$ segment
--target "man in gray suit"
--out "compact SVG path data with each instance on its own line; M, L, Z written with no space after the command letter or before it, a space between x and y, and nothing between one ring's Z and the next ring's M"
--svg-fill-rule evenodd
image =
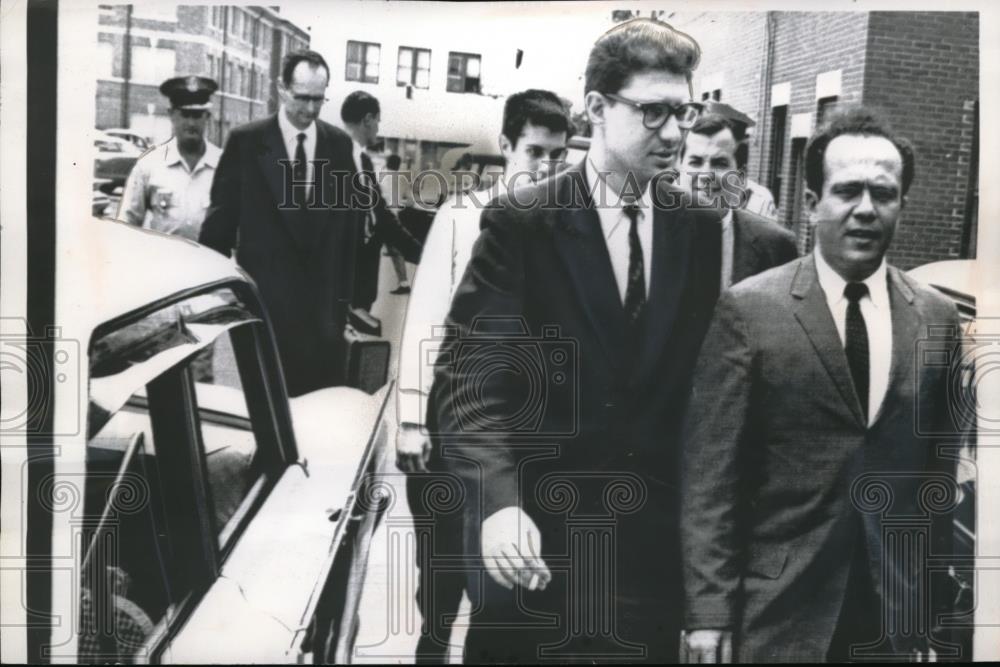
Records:
M743 281L721 296L699 358L683 435L681 526L687 632L681 649L688 661L840 661L859 658L912 658L942 647L926 631L946 601L929 590L928 556L947 555L950 545L950 508L954 488L953 465L930 434L948 433L947 366L924 363L917 341L945 333L954 341L958 332L958 313L950 301L886 264L885 257L915 172L913 150L871 113L858 108L839 117L810 141L806 156L809 220L815 225L817 248L811 255ZM901 516L909 521L905 540L894 534Z
M748 277L795 259L798 254L794 235L776 222L753 213L740 207L746 194L744 190L745 175L740 172L737 154L743 142L738 140L733 121L718 113L703 113L687 134L681 158L680 182L690 189L695 202L701 205L720 208L723 212L720 284L723 289Z

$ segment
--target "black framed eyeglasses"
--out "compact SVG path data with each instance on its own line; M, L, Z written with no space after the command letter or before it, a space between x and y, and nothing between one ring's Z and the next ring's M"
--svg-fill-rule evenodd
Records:
M313 103L322 105L330 99L324 96L314 96L292 93L291 96L295 101L305 104L309 103Z
M602 93L605 97L638 109L643 115L643 124L645 128L652 130L659 130L668 121L671 116L676 117L680 129L690 129L695 123L702 112L704 106L696 102L688 102L674 105L664 102L640 102L626 98L616 94L608 93Z

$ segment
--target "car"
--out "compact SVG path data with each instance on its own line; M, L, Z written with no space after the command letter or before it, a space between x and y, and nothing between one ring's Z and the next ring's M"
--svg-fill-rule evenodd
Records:
M958 497L953 519L954 562L949 569L957 617L952 620L952 637L961 647L963 656L972 656L973 630L971 619L976 600L976 488L977 482L975 413L958 417L971 427L962 433L958 465ZM935 261L912 269L907 274L921 283L933 287L955 303L963 328L963 337L960 354L952 364L952 389L962 398L952 402L955 409L978 405L975 398L977 358L987 361L986 356L993 349L987 340L985 347L976 340L977 297L981 297L983 288L982 270L977 261L972 259Z
M54 365L72 400L54 400L54 445L59 453L39 492L52 508L52 522L27 522L25 544L49 543L50 568L41 568L51 592L53 615L33 619L23 633L48 631L52 659L65 662L345 662L350 656L371 536L386 509L377 476L385 461L387 432L383 416L392 383L371 394L353 387L331 387L288 399L271 326L253 281L231 260L194 242L97 218L87 226L87 253L71 244L61 245L56 260L59 295Z
M101 191L109 195L114 194L115 190L123 187L136 162L143 152L130 141L98 130L95 131L94 146L97 151L94 167L94 179L101 181Z
M144 136L140 135L129 129L117 128L104 129L105 133L111 136L126 140L134 145L138 149L144 152L154 145L150 139Z

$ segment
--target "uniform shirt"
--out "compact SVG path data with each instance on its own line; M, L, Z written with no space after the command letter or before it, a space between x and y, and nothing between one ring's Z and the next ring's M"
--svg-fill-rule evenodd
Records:
M303 145L306 158L306 182L304 190L305 200L308 201L314 179L314 169L313 160L315 160L317 137L317 130L315 120L304 130L297 129L288 119L283 105L278 111L278 123L289 160L295 161L298 143L298 136L301 132L306 134Z
M444 324L455 292L462 279L474 245L480 234L480 222L483 205L502 194L503 187L499 178L490 191L461 196L461 207L456 206L458 199L453 196L440 207L431 224L414 278L406 314L400 352L398 383L398 418L400 423L424 424L426 401L432 384L436 354L424 359L421 351L432 349L435 330Z
M594 193L595 202L621 300L624 305L628 283L628 271L630 252L629 237L630 221L624 212L622 202L616 201L617 197L601 179L593 162L588 159L586 173L590 191ZM647 298L649 293L652 267L651 260L652 237L653 233L651 195L648 185L642 196L636 203L639 208L637 223L637 231L643 258L645 287Z
M747 178L746 185L749 195L747 200L743 208L748 211L769 219L777 219L777 212L771 192L765 187Z
M135 164L124 189L117 217L133 225L181 236L197 241L210 201L210 191L222 149L207 141L205 152L194 168L190 169L177 148L176 139L171 140L146 152Z
M887 265L884 257L881 264L873 274L863 281L868 287L869 295L860 299L859 306L866 325L869 347L869 390L868 425L874 423L888 387L892 349L892 328L887 276ZM846 315L848 300L844 294L844 289L847 283L823 258L818 245L814 251L817 275L842 344L846 345Z

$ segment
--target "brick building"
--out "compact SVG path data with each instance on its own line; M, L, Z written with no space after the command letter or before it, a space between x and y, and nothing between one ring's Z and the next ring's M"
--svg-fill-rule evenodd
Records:
M213 97L213 121L208 134L210 140L221 145L231 128L274 112L278 104L274 82L280 77L280 59L289 50L308 47L310 39L307 33L280 16L276 8L248 6L146 4L142 5L101 5L98 21L98 78L96 105L97 128L129 128L159 143L169 138L171 130L167 114L168 102L157 90L162 81L173 76L196 74L214 78L221 88Z
M978 171L979 27L978 12L770 12L736 13L713 12L697 14L678 13L660 17L696 38L703 48L703 59L694 77L696 97L720 99L746 112L757 121L751 141L749 177L771 188L779 208L780 221L797 232L803 252L813 244L808 224L804 224L803 156L807 139L833 108L862 103L882 110L899 133L913 142L917 156L916 174L890 258L903 269L942 259L975 256L978 200Z

